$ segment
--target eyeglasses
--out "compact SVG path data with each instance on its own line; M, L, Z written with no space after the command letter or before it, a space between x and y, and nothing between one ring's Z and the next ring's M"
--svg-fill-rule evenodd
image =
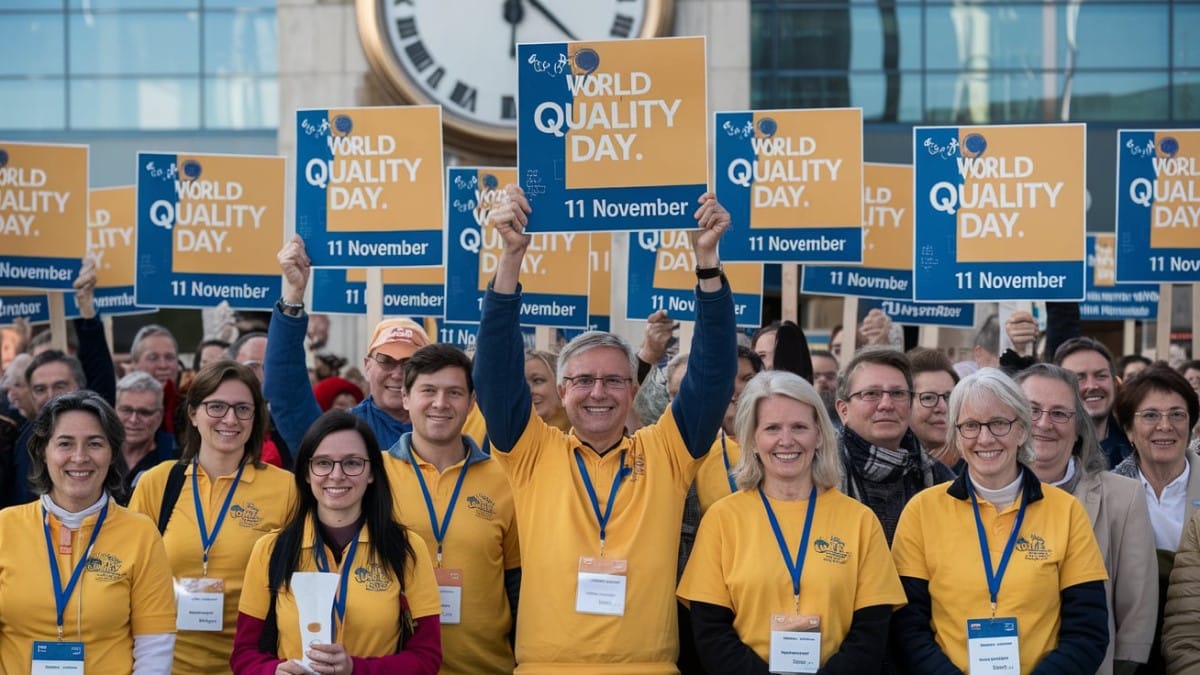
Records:
M993 437L1002 437L1008 435L1017 418L1011 419L996 418L986 422L969 421L955 425L961 436L967 439L974 439L979 437L983 428L986 427Z
M632 378L613 375L602 376L586 375L581 375L572 377L563 377L562 379L571 384L572 388L579 390L592 390L598 381L603 383L604 388L615 390L622 390L627 388L632 382Z
M907 390L881 390L873 389L860 391L849 394L847 399L852 400L857 397L864 402L869 403L877 403L881 401L885 395L894 403L911 402L914 392Z
M1150 409L1135 412L1133 415L1139 418L1145 423L1152 426L1158 424L1164 417L1172 424L1180 424L1188 421L1188 414L1185 410L1176 408L1168 411L1162 411Z
M118 406L116 409L118 416L124 418L132 418L136 416L145 419L152 417L160 413L162 409L156 408L136 408L128 406Z
M917 399L922 406L928 408L933 408L937 406L939 399L940 399L948 403L950 393L939 394L934 392L921 392L916 395Z
M1059 409L1046 410L1036 407L1031 407L1031 418L1035 421L1040 420L1044 413L1048 415L1053 424L1065 424L1071 421L1076 413Z
M240 420L248 420L252 418L256 408L251 404L231 404L227 402L214 400L215 401L203 401L200 405L204 407L209 417L216 419L222 419L226 416L230 409L234 410L235 417Z
M340 466L343 474L350 477L362 475L370 461L365 458L355 457L351 457L341 460L334 460L321 458L310 460L309 467L312 474L318 476L327 476L332 474L335 466Z
M367 357L367 358L373 361L385 372L391 372L403 365L404 361L393 358L385 354L380 353L376 353Z

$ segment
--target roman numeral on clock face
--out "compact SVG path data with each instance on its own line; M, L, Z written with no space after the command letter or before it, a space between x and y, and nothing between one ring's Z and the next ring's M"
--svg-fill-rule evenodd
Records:
M455 85L450 97L452 101L461 107L470 111L474 112L476 108L477 89L458 81Z

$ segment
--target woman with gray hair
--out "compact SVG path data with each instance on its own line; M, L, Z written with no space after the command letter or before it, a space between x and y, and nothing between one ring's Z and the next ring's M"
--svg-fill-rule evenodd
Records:
M92 674L157 674L170 672L175 635L175 601L170 565L162 542L152 522L118 505L108 496L119 480L114 463L123 438L122 427L110 405L93 391L76 391L49 400L35 420L29 446L31 461L30 481L40 500L0 511L0 672L85 672Z
M1108 577L1083 505L1066 492L1041 483L1027 465L1034 460L1031 406L1014 381L998 369L984 368L964 378L950 395L948 443L960 450L968 469L952 483L926 489L909 502L900 519L891 551L909 602L892 619L893 657L912 673L990 672L1095 673L1103 661L1109 638L1104 580Z
M742 455L734 470L737 492L713 504L701 523L694 549L678 590L679 599L690 606L692 626L700 658L708 672L733 673L802 672L838 673L878 672L884 659L890 614L904 599L879 521L870 509L835 489L840 479L836 435L818 392L801 377L786 371L765 371L752 378L741 394L735 418L736 435L742 442Z
M1110 473L1095 434L1095 429L1081 400L1075 374L1053 364L1039 363L1018 373L1015 379L1030 400L1033 424L1031 432L1034 458L1029 466L1042 482L1066 490L1082 503L1091 523L1109 575L1107 590L1110 644L1099 673L1131 674L1150 659L1157 617L1158 585L1155 572L1154 537L1142 488L1136 480Z

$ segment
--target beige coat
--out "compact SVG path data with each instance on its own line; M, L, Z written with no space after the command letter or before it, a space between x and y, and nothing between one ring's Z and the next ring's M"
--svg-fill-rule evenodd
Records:
M1114 659L1142 663L1148 662L1154 636L1158 606L1158 583L1154 536L1151 528L1143 488L1140 481L1104 472L1084 476L1076 487L1075 496L1083 505L1091 522L1109 577L1106 586L1108 606L1110 641L1104 662L1098 672L1102 674L1111 673Z
M1200 514L1193 514L1185 524L1182 539L1171 571L1165 610L1162 640L1162 650L1167 666L1167 673L1191 673L1200 672Z

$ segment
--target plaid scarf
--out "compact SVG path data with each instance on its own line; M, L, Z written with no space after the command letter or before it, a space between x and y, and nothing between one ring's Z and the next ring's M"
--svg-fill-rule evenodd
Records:
M953 478L953 474L946 467L923 451L915 435L909 430L902 439L898 450L894 451L874 446L849 428L842 428L840 443L844 471L841 482L842 492L871 508L879 519L890 544L901 512L909 499L922 489Z

